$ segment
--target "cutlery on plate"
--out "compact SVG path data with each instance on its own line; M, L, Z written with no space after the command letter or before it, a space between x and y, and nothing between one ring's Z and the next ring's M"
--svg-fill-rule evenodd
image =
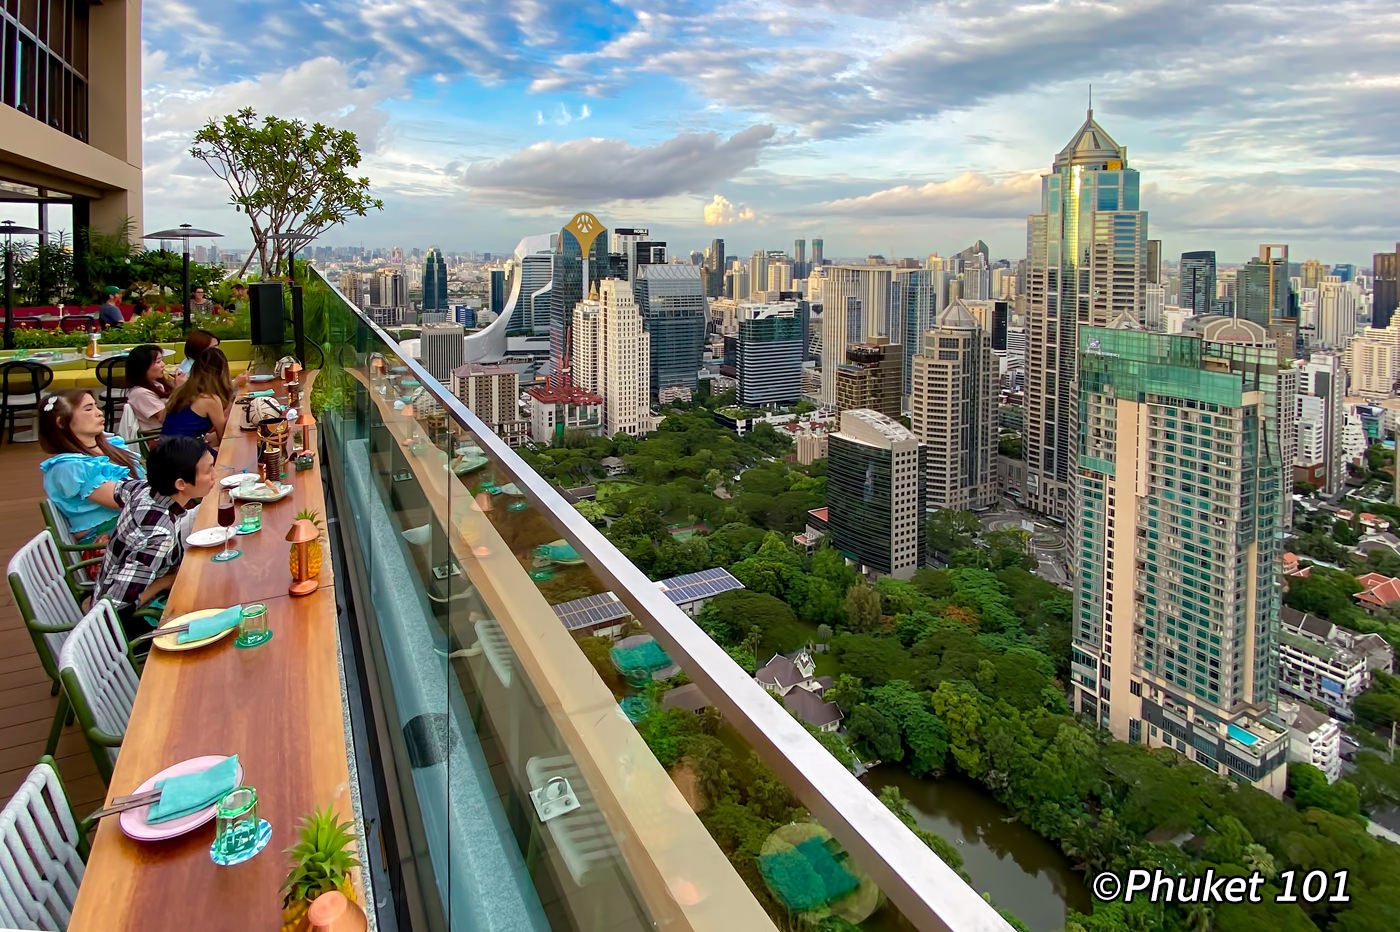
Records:
M143 807L158 802L162 794L162 790L155 789L144 793L141 793L115 799L111 805L99 809L90 814L85 821L90 823L120 812Z
M168 635L178 634L187 631L190 626L189 622L184 624L175 625L159 628L149 632L140 635L132 639L132 643L146 640L150 640Z

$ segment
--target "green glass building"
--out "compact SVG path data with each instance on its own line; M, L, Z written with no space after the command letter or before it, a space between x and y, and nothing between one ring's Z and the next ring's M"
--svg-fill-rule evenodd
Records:
M1128 328L1085 327L1079 334L1079 441L1074 538L1079 567L1072 672L1076 710L1124 740L1175 749L1214 771L1281 794L1288 733L1271 715L1276 699L1282 520L1287 498L1283 483L1278 350L1274 338L1257 323L1213 316L1199 321L1196 334L1169 335Z

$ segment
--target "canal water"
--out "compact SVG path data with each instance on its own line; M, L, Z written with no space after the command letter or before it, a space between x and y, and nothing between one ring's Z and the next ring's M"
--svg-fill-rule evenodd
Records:
M867 773L861 780L876 795L886 786L896 786L906 800L919 826L941 836L954 845L965 860L963 868L979 892L988 892L997 906L1010 911L1035 932L1056 932L1063 929L1068 909L1086 913L1090 911L1090 896L1082 877L1056 847L1032 831L980 787L970 781L953 776L931 781L915 778L902 769L884 766Z

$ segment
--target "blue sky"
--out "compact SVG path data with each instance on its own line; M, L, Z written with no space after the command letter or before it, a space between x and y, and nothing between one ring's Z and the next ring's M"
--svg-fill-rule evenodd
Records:
M946 254L982 237L999 256L1024 255L1025 215L1038 209L1038 177L1083 119L1088 85L1093 84L1096 116L1142 173L1151 233L1171 256L1185 249L1216 248L1222 262L1243 260L1262 242L1288 242L1296 256L1369 264L1369 254L1400 238L1400 5L1388 0L1328 3L1168 0L1014 2L1010 0L735 0L722 4L692 0L476 0L144 1L146 225L192 222L242 239L220 183L186 153L201 122L241 108L323 121L357 131L384 213L334 230L324 242L508 251L521 236L557 228L579 209L591 209L611 226L648 225L683 253L722 236L731 255L823 235L828 256Z

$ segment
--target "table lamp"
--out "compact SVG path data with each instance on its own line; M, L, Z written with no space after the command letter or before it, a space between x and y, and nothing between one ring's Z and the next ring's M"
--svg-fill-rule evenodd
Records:
M293 570L294 580L288 591L291 596L303 596L311 594L320 586L315 575L311 573L310 545L315 542L319 550L320 530L313 521L306 519L299 519L294 521L285 539L293 545L296 558ZM320 563L319 554L316 563Z
M316 422L310 410L310 405L302 406L296 423L301 429L301 443L302 453L306 455L312 455L313 451L309 440L310 429Z

